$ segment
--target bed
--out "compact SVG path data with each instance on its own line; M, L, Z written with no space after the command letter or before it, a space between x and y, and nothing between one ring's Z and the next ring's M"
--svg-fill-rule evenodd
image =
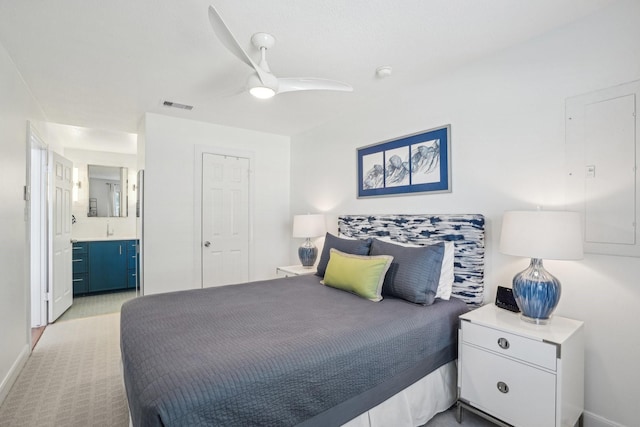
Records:
M397 243L435 246L436 242L453 242L453 270L452 299L433 298L427 306L388 295L374 303L360 296L321 283L323 277L311 275L141 297L123 305L121 315L121 343L124 377L132 424L137 426L201 425L248 426L289 426L376 425L376 419L390 418L396 426L400 417L406 418L406 425L424 424L434 414L451 406L455 399L455 368L458 316L482 302L484 241L484 218L480 215L414 215L360 216L349 215L339 217L340 240L377 238ZM333 272L335 252L331 252L324 279L328 281Z

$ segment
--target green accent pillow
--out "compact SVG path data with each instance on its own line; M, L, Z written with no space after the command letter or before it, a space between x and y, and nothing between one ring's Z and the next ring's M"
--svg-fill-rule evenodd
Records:
M341 252L331 247L328 264L324 276L323 283L328 286L347 291L375 302L382 300L381 293L385 275L391 264L393 257L389 255L367 256L354 255Z

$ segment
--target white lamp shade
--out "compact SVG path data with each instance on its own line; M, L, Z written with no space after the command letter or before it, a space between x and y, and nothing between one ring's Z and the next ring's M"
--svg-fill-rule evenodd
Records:
M295 215L293 219L293 238L309 238L323 236L326 231L324 214L309 214L307 215Z
M574 260L583 258L583 243L580 216L577 212L559 211L508 211L504 213L500 241L500 251L505 254L532 258L558 260Z

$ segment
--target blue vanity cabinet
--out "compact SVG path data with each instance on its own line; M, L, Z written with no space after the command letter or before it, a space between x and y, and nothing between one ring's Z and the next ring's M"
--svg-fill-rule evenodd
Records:
M73 295L78 296L101 292L135 289L137 282L137 240L107 240L105 241L86 241L73 243Z
M89 276L88 272L89 266L89 261L88 256L89 252L88 248L89 244L88 242L74 242L72 245L72 259L73 279L72 277L73 285L73 295L83 295L89 293Z
M90 242L89 249L89 292L97 292L127 289L127 245L129 241L125 240L115 240L113 241L102 241Z

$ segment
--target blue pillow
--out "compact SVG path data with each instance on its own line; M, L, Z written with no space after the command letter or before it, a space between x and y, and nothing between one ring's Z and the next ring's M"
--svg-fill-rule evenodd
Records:
M318 263L316 275L324 277L326 269L330 256L330 249L333 248L344 253L364 256L369 255L369 252L372 240L371 238L365 240L343 239L335 236L329 233L326 233L324 245L320 259Z
M382 294L399 298L418 304L430 305L434 302L439 282L442 263L445 248L443 242L432 245L419 247L406 247L374 239L371 245L370 255L393 255L393 261L385 277Z

